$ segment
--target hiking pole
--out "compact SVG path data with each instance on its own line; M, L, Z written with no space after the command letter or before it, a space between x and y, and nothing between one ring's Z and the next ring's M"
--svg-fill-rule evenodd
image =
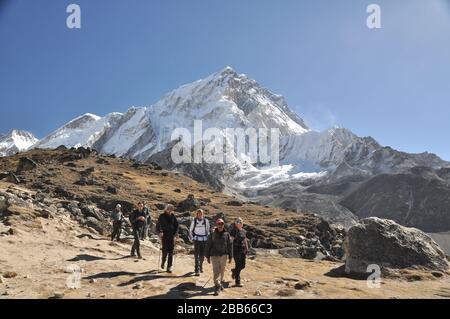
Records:
M158 240L158 242L160 246L158 249L158 263L157 270L158 268L158 273L160 273L160 267L161 259L162 243L161 237L158 235L159 242Z
M173 272L175 272L175 268L177 256L176 245L177 241L177 237L174 238L174 243L173 258Z
M158 273L160 273L160 267L161 253L161 247L159 247L158 252L159 250L158 257L158 267L157 265L158 269Z
M204 285L202 288L205 288L207 284L208 284L212 277L210 276L208 280Z
M177 257L176 248L174 248L173 257L173 272L175 272L176 261Z

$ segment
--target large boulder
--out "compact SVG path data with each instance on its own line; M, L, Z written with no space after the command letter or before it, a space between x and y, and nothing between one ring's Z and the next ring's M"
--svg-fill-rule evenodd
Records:
M178 204L177 210L181 212L191 211L189 212L191 212L201 207L200 202L196 199L195 199L194 195L191 194L184 200Z
M14 173L10 172L0 172L0 180L3 180L9 183L13 183L18 184L21 182L19 178Z
M362 220L348 231L344 244L345 256L346 261L345 266L346 273L361 274L367 274L367 269L369 265L377 265L383 270L392 269L415 268L443 271L447 271L450 266L442 250L428 235L417 229L404 227L390 220L382 219L376 217L372 217Z
M187 226L180 224L179 226L179 230L178 230L180 238L186 243L188 243L190 242L189 235L189 230Z
M35 161L27 157L21 157L19 160L19 161L16 172L19 173L26 171L34 170L38 165Z
M79 206L82 213L85 217L92 217L100 221L104 221L105 219L104 215L94 206L90 206L83 203L79 204Z

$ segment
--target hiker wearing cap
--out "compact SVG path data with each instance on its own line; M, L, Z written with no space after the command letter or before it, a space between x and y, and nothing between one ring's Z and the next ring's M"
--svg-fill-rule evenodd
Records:
M175 238L178 238L178 231L179 225L176 217L173 213L175 209L173 205L168 204L165 209L164 213L159 216L156 228L162 243L162 264L161 266L164 270L166 260L168 259L167 270L168 273L171 273L173 269L173 256L175 245Z
M130 222L132 226L134 241L131 252L131 256L135 257L137 252L137 258L142 259L141 253L140 250L140 236L142 232L142 230L145 224L145 220L146 216L145 215L144 204L143 202L139 202L136 209L130 214Z
M124 217L122 211L122 206L118 203L115 208L111 214L111 217L113 221L112 230L111 240L112 242L116 238L117 241L120 241L121 230Z
M195 274L198 277L203 271L204 254L207 240L210 233L210 225L209 220L204 217L204 212L201 208L196 211L196 216L192 222L189 229L189 236L190 240L194 242Z
M206 245L205 252L205 256L209 264L213 263L212 264L213 270L213 274L215 289L214 295L218 296L220 292L224 289L223 284L224 274L225 274L227 259L231 264L233 253L232 245L230 235L225 229L225 222L221 219L216 220L216 227L214 231L209 236Z
M246 264L246 256L249 251L249 244L247 238L245 229L243 229L243 222L242 218L237 218L234 224L231 226L230 233L233 243L233 256L235 263L235 267L232 271L232 278L235 279L235 287L242 287L241 282L241 271L245 268Z

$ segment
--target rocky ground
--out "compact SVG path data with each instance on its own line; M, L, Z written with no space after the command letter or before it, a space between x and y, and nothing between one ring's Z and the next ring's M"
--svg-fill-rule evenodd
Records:
M345 233L343 229L332 227L324 220L314 215L304 214L261 206L255 203L241 201L235 198L227 196L178 173L163 170L155 165L145 165L119 158L101 156L87 149L69 150L62 148L55 150L34 150L11 157L0 158L0 180L24 187L37 192L33 197L25 194L19 204L24 200L33 202L43 209L45 214L65 214L94 231L103 234L109 233L110 229L109 212L120 202L127 213L131 211L135 202L146 201L155 220L166 203L174 204L177 208L177 214L182 224L182 238L187 239L186 226L190 224L191 212L197 208L204 209L208 217L214 220L216 216L221 216L229 223L239 216L243 216L253 247L258 248L276 249L288 247L297 249L299 255L309 258L315 258L318 253L332 260L343 258L342 246ZM194 195L194 201L185 200L190 195ZM10 205L9 211L16 209L17 205ZM52 200L54 205L48 205Z
M154 165L142 165L123 159L99 156L88 150L68 150L61 148L53 151L34 150L24 154L0 159L0 284L0 298L211 298L212 294L211 270L209 266L201 277L192 277L193 258L190 245L184 240L191 209L202 206L211 219L224 215L229 222L236 216L244 216L253 247L247 268L243 274L244 288L229 287L221 296L227 298L450 298L450 275L444 271L429 271L414 269L400 270L383 277L380 288L369 288L366 279L344 274L343 249L344 230L333 227L317 216L280 210L240 201L222 194L179 174L165 171ZM128 257L132 240L125 229L126 238L121 242L110 242L107 237L109 233L108 210L120 201L128 211L137 200L146 200L152 210L154 219L164 203L170 202L176 205L182 226L182 235L178 245L174 274L158 272L159 247L154 239L143 242L143 261ZM80 288L70 290L67 286L67 280L75 277L77 268L80 272ZM191 193L195 199L185 200ZM225 279L231 282L230 273Z
M58 222L38 217L34 223L16 228L14 236L0 236L0 270L2 277L0 287L0 298L212 298L211 266L206 266L204 274L200 277L192 277L193 256L180 252L176 258L174 274L157 273L158 250L149 240L144 244L143 253L145 260L137 260L127 257L132 239L127 239L119 243L112 243L106 238L93 234L68 217L61 217ZM249 262L243 274L244 288L229 287L221 297L228 298L450 298L450 281L448 276L438 278L429 272L415 271L403 271L398 278L384 278L380 288L368 288L366 280L346 278L339 269L343 264L339 262L321 261L310 261L302 259L284 258L272 251L259 251ZM66 282L70 275L67 271L74 265L82 269L80 289L67 289ZM228 272L225 280L232 281Z

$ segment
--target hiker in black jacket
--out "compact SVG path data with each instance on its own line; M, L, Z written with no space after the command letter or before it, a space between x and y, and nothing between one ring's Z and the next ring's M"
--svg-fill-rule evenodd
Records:
M179 225L177 219L173 213L174 211L174 205L168 204L165 209L164 213L160 215L157 222L156 229L159 234L161 240L162 246L162 263L161 267L164 269L166 261L168 257L167 272L171 273L173 269L173 255L175 244L175 238L178 238L178 227Z
M232 259L233 253L232 245L230 235L225 229L224 221L221 219L216 220L216 228L213 233L209 235L206 246L205 251L205 256L207 260L213 267L213 275L214 279L215 289L214 295L218 296L221 290L224 290L223 283L227 260L231 263Z
M235 279L235 287L242 287L241 283L241 279L240 275L242 270L246 267L246 256L249 251L249 244L247 239L246 232L243 228L243 222L242 218L237 218L235 222L231 227L230 233L233 244L233 256L235 263L235 267L232 271L232 278Z
M143 202L139 202L136 209L130 214L130 222L132 226L134 241L131 252L131 256L136 256L136 252L139 259L143 259L142 258L140 250L140 236L142 232L142 230L145 224L145 220L146 216L145 215L144 204Z

